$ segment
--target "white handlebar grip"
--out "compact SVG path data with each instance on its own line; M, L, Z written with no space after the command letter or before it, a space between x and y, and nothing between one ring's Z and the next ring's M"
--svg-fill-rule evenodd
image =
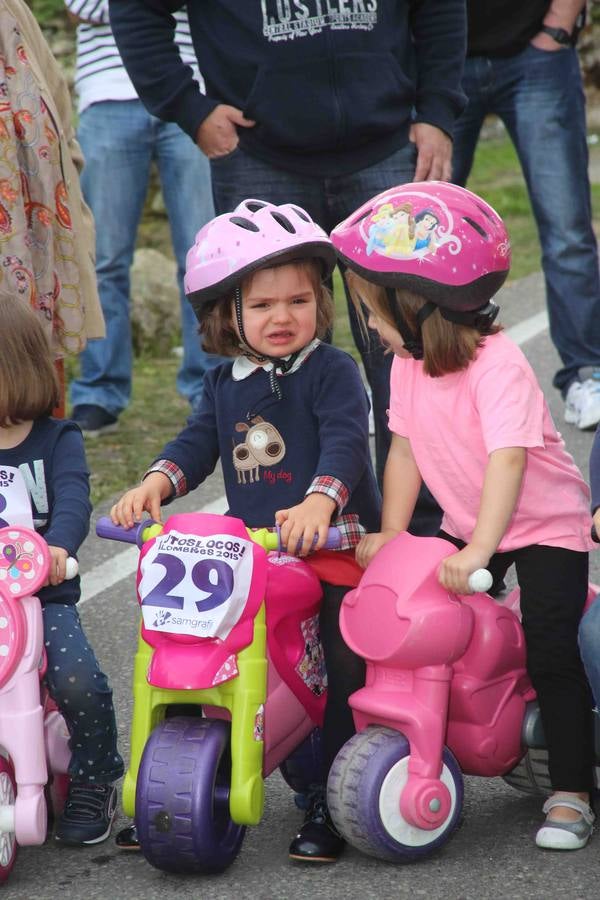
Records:
M68 580L73 578L79 573L78 561L72 557L68 557L66 561L66 571L65 578Z
M492 585L493 581L493 577L489 571L485 569L478 569L469 576L468 581L469 587L474 593L483 592L487 592Z

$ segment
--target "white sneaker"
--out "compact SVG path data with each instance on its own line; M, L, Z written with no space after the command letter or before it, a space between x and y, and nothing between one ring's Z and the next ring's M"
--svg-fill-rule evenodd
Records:
M564 418L567 423L576 425L581 430L594 429L600 421L600 371L594 372L593 376L583 382L577 381L573 382L569 388L565 401L565 411Z

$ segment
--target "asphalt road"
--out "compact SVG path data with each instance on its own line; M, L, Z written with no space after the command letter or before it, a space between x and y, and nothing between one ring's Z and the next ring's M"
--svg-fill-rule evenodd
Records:
M405 897L456 900L555 900L599 897L600 838L593 839L585 850L562 855L538 850L532 840L541 819L540 801L522 796L498 779L467 778L462 826L442 851L424 862L398 867L371 859L350 848L336 865L314 868L289 863L286 848L302 817L295 808L288 788L277 774L268 779L265 817L259 826L249 829L239 858L224 875L209 877L184 877L168 875L152 868L140 855L118 852L112 839L93 848L70 849L57 846L51 838L42 848L21 848L10 881L2 889L3 897L24 900L47 900L144 898L148 900L197 900L231 900L235 898L309 900L320 898L375 898L389 900ZM133 571L135 551L124 552L122 546L90 536L81 554L85 601L81 609L84 626L113 685L123 754L128 753L128 728L131 712L130 681L137 626ZM502 320L521 343L544 388L559 429L562 422L562 402L550 385L558 360L544 325L544 300L541 276L534 275L506 289L501 296ZM222 482L217 474L198 491L178 503L179 510L197 509L212 505L221 509ZM586 476L592 436L565 425L562 429L568 448ZM592 554L592 578L600 583L600 554ZM106 513L107 503L95 515Z

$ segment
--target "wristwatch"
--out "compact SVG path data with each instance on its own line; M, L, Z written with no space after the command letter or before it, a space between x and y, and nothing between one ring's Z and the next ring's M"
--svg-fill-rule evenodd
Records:
M542 25L540 30L552 37L555 42L561 45L570 46L574 46L576 39L576 34L571 34L565 29L558 27L553 27L545 25Z

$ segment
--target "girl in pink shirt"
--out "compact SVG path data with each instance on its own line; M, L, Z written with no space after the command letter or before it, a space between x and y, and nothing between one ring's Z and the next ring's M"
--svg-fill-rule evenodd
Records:
M492 299L510 269L510 244L502 220L486 202L463 188L439 182L401 185L375 197L334 229L331 237L341 259L350 270L349 280L358 309L367 308L369 325L393 354L389 424L393 435L384 476L384 499L381 532L365 536L357 548L357 560L365 567L381 547L408 526L422 479L445 512L440 535L460 549L443 562L438 577L445 588L459 594L470 593L467 578L475 569L488 567L497 583L514 562L520 589L528 671L538 696L548 751L553 794L543 807L547 817L536 837L537 846L552 849L579 849L587 843L595 817L589 805L593 767L592 699L577 647L577 631L588 589L588 551L591 547L588 488L554 426L537 379L520 350L493 324L499 309ZM366 253L370 224L383 205L398 206L409 203L416 216L421 208L436 215L436 252L421 247L402 254L385 245Z

